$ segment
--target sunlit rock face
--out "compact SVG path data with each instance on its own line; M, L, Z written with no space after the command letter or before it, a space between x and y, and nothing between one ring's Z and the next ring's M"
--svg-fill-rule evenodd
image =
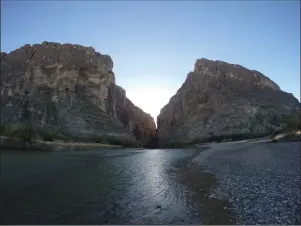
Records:
M155 122L151 115L144 112L136 106L126 97L126 93L124 89L116 85L116 97L117 101L116 108L118 118L137 138L145 143L147 143L156 136L156 127Z
M280 128L280 122L288 116L299 110L299 102L292 94L281 91L278 85L262 74L257 71L247 69L241 66L220 61L213 61L203 58L196 61L194 71L188 74L185 82L177 92L170 100L168 104L163 107L157 119L158 131L158 139L161 144L172 142L180 142L190 140L203 140L215 136L237 134L263 134L271 132Z
M42 44L30 45L26 45L8 54L1 52L1 124L13 124L19 122L23 104L28 101L28 108L32 114L32 124L37 127L50 128L72 136L81 137L99 135L105 135L129 137L133 137L133 132L118 119L116 107L117 106L115 78L113 71L113 60L108 56L95 51L93 47L86 47L78 45L43 42ZM141 124L133 119L132 121L133 125ZM136 107L136 111L141 110Z

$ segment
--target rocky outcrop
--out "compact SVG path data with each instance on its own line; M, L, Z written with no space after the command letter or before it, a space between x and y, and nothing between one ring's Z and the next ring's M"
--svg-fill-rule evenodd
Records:
M122 122L124 126L128 129L134 134L136 138L144 142L147 143L156 136L156 127L155 122L151 115L144 112L136 106L126 97L126 93L124 89L116 85L116 110L118 119Z
M247 69L241 66L220 61L213 61L202 58L196 61L194 71L188 74L185 82L169 102L161 111L157 119L158 131L158 138L161 145L169 143L203 140L218 136L228 136L242 134L251 134L256 135L269 133L278 129L283 125L279 124L288 116L298 111L299 107L299 102L292 94L281 91L279 86L258 71Z
M124 96L126 102L121 101L119 93L120 87L116 87L112 59L108 56L95 51L93 47L86 47L78 45L43 42L42 44L30 45L26 45L8 54L1 52L1 124L8 125L17 124L21 120L24 103L29 109L33 126L37 128L47 128L72 137L110 136L120 138L134 138L133 128L139 128L137 139L146 142L155 131L155 124L152 118L137 107L133 107L133 104ZM119 120L123 114L130 117L130 127L127 121ZM123 112L117 110L118 106L123 106L124 102ZM142 121L148 122L145 125ZM143 139L140 139L141 132Z

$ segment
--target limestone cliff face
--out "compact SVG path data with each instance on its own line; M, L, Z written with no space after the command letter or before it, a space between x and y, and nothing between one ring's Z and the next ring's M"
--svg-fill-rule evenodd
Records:
M108 55L104 55L95 51L92 47L86 47L78 45L44 42L32 46L26 45L8 54L1 52L1 124L15 124L19 122L21 117L22 108L25 104L31 113L32 119L32 124L37 127L50 128L59 132L77 137L83 137L99 135L108 135L118 137L124 137L133 138L133 133L118 119L116 110L117 102L116 95L118 91L115 84L115 76L113 72L113 61ZM140 125L140 121L136 122L134 117L131 123ZM141 112L137 106L134 111Z
M116 95L117 102L116 106L117 116L118 118L137 138L145 143L147 143L156 136L156 126L153 118L148 114L144 112L136 106L126 97L126 93L124 89L118 86L117 85L116 92L117 90Z
M193 72L188 73L186 80L182 86L161 111L157 119L158 131L158 138L160 143L177 142L193 140L200 140L215 136L237 134L262 134L270 132L281 127L279 123L286 117L299 110L299 101L291 94L281 91L279 86L258 71L249 70L239 65L235 65L220 61L213 61L202 58L196 61L195 68Z

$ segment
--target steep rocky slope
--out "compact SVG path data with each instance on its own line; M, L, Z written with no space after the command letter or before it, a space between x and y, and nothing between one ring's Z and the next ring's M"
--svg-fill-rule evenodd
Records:
M67 136L84 139L93 136L111 136L119 139L124 138L131 139L135 136L139 141L147 142L155 132L155 123L151 116L132 104L126 97L124 91L120 97L120 87L116 86L112 59L108 56L97 52L91 47L86 47L78 45L43 42L42 44L26 45L10 53L1 53L1 124L8 125L16 125L26 118L36 129L41 128L50 130ZM127 116L127 120L123 120L123 115ZM24 118L24 112L28 114Z
M205 140L211 137L242 135L251 135L266 134L278 129L281 127L280 122L288 116L296 112L299 108L299 102L292 94L281 91L280 87L258 71L247 69L241 66L220 61L213 61L202 58L196 61L194 71L188 74L185 82L169 102L161 111L157 119L158 130L158 137L160 144L198 140Z
M116 86L116 101L117 99L116 106L117 116L124 126L132 132L138 140L144 141L146 143L156 136L156 126L154 121L150 114L144 113L141 109L136 106L126 97L126 93L124 89L120 86Z

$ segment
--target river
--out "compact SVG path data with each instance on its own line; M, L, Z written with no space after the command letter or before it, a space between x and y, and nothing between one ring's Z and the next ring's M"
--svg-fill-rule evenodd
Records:
M189 164L190 160L199 154L200 150L122 149L118 150L96 150L74 151L38 152L25 152L5 151L1 153L0 206L0 223L5 224L188 224L201 222L197 208L199 204L189 196L189 187L177 180L177 168Z

